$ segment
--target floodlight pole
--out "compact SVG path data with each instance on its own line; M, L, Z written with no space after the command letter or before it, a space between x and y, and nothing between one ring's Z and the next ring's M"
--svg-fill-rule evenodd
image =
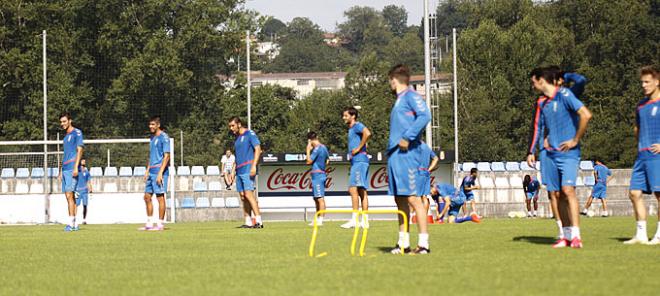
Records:
M46 30L42 30L42 53L43 73L42 77L43 81L43 122L44 156L43 165L44 171L43 182L44 186L45 210L45 222L48 223L50 219L49 208L49 190L46 190L48 178L48 148L46 142L44 142L48 140L47 129L47 61L47 34Z
M454 115L454 164L456 169L456 165L459 161L458 136L458 114L457 107L458 95L457 88L458 90L457 79L457 51L456 34L456 30L454 27L453 30L453 83Z
M246 32L246 46L247 50L246 54L247 66L247 123L248 129L251 129L251 86L250 53L250 32L248 29Z
M431 69L430 46L430 36L429 13L429 0L424 0L424 52L425 84L425 93L427 108L431 109ZM433 148L432 129L432 124L433 120L430 120L426 127L426 141L429 146ZM434 115L430 112L432 117Z

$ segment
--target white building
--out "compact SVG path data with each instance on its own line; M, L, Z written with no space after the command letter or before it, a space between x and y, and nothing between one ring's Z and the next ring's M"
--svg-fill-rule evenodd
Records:
M310 72L308 73L253 73L251 78L252 80L252 86L258 86L268 84L291 88L295 90L299 98L305 97L312 93L315 89L326 90L336 90L344 88L345 82L346 72Z
M280 46L278 43L272 42L259 42L257 43L256 54L259 56L265 56L270 60L272 60L278 56L280 52Z

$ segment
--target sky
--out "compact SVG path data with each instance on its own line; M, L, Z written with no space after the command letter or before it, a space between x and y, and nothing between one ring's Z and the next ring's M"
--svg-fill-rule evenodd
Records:
M399 6L404 6L408 13L408 25L419 25L423 16L424 4L424 0L246 0L246 7L256 11L263 15L270 15L287 23L296 17L307 17L317 24L326 31L332 32L336 30L336 24L345 21L343 12L354 6L369 6L380 10L385 6L392 4ZM429 0L429 11L433 12L439 0Z

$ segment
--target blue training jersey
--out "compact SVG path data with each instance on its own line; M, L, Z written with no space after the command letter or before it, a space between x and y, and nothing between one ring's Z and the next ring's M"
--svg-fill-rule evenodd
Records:
M564 142L573 139L576 135L579 123L579 117L577 111L585 105L576 98L570 90L563 87L559 87L551 98L542 95L538 100L533 124L534 128L529 153L534 153L537 142L543 150L543 140L546 136L549 144L548 151L559 153L563 156L574 157L580 157L580 144L566 152L559 152L560 145Z
M149 173L154 174L158 174L162 165L163 160L166 153L169 154L170 152L170 140L168 135L165 131L160 131L160 134L156 136L151 136L150 143L150 152L149 169ZM166 164L166 167L162 174L165 174L168 170L169 164Z
M88 183L91 179L91 176L88 169L80 167L79 170L78 180L76 190L76 192L82 193L83 192L87 192L88 190Z
M325 145L317 145L312 151L310 155L312 162L312 167L311 174L326 174L326 163L329 156L329 153Z
M73 171L77 155L77 147L84 147L83 140L83 135L81 130L74 128L72 131L66 134L63 140L63 146L64 154L62 166L62 171Z
M584 92L587 81L587 79L583 76L579 74L575 73L564 73L563 78L565 82L571 82L573 83L569 88L571 91L575 96L575 97L580 98Z
M534 179L533 178L527 186L526 191L528 193L534 193L538 192L540 188L540 184L538 180Z
M237 136L234 144L235 148L236 160L236 174L239 175L249 174L251 169L252 164L254 160L254 156L255 148L260 145L260 141L258 137L254 131L250 130L244 130L246 131Z
M350 159L351 163L360 162L370 162L367 153L367 149L366 145L362 148L358 154L352 155L352 151L357 148L360 144L362 139L364 129L366 129L366 126L360 122L356 122L348 129L348 148L349 150L347 154L351 156Z
M423 130L431 119L429 108L421 95L409 88L397 94L397 99L390 115L390 132L388 145L387 149L390 153L397 148L401 139L406 139L413 146L421 141L421 135Z
M467 194L473 191L471 190L467 190L464 188L468 187L472 187L475 186L476 182L476 178L470 175L464 177L460 186L461 191Z
M596 182L602 184L602 185L606 185L607 180L608 176L612 175L611 171L604 165L597 164L594 168L595 171L597 176Z
M442 197L450 197L451 202L453 203L460 204L464 203L465 199L465 195L461 192L457 190L456 189L455 187L449 184L445 183L440 183L442 184L435 184L435 187L438 192L438 195ZM437 199L437 195L432 198Z
M432 159L437 157L435 153L434 153L429 145L423 142L421 146L420 144L420 165L419 169L420 173L430 174L429 173L429 169L430 163Z
M636 115L636 125L638 129L638 148L639 152L650 152L652 144L660 143L660 97L653 100L649 98L645 98L637 104ZM655 154L655 157L660 157L660 154Z

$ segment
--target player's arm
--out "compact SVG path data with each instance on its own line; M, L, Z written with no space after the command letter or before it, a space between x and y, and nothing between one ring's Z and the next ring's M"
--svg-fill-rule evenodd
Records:
M535 167L536 161L535 157L536 147L538 143L542 133L542 115L540 107L540 98L534 105L534 110L532 118L530 134L529 139L529 146L527 156L527 162L530 167Z
M433 157L430 165L428 169L430 173L431 172L432 172L438 168L439 159L440 158L434 155L434 157Z
M87 182L88 189L89 193L92 193L93 191L93 189L91 181L91 175L89 179Z
M308 142L306 148L306 164L310 165L311 164L313 163L317 155L316 151L315 150L313 154L312 152L313 146L311 143L312 142L308 140Z
M563 78L567 82L572 82L572 84L569 88L574 95L579 98L582 94L584 91L585 87L587 83L587 79L582 75L575 73L565 73Z
M73 172L73 177L78 176L78 168L80 164L80 159L81 161L84 152L84 148L81 146L77 146L76 151L77 149L75 164Z
M351 155L357 155L366 145L372 134L369 129L365 126L362 130L362 135L360 143L351 153L353 154Z
M443 217L447 214L451 201L449 197L441 197L444 201L444 206L441 213L440 212L439 217Z
M409 106L415 114L415 120L407 130L403 133L403 137L400 141L399 145L402 150L407 150L409 142L417 138L420 133L427 125L431 119L429 108L426 103L421 96L415 95L414 97L408 99L408 104Z
M157 178L157 184L163 184L163 175L166 168L168 167L170 159L170 153L165 151L159 172Z
M588 109L586 106L583 106L577 110L579 117L579 124L578 129L574 138L561 144L560 144L560 151L567 151L577 146L580 140L586 132L587 126L592 117L592 113Z
M254 148L254 157L250 172L250 176L256 176L258 163L259 163L259 159L262 152L261 147L260 145L256 145Z

